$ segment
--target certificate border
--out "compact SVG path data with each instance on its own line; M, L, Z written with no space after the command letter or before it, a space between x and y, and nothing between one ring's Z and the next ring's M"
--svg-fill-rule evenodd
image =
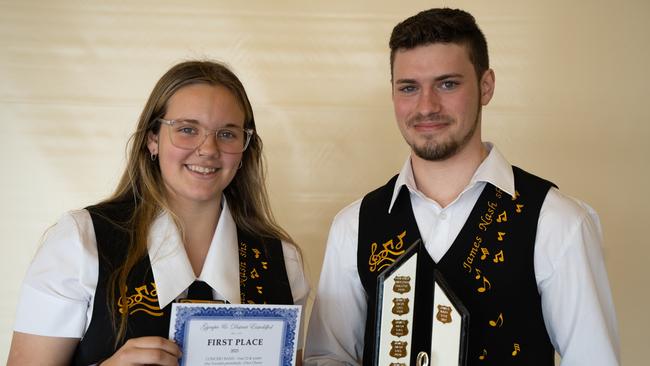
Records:
M179 304L175 304L176 309L176 313L173 339L177 341L182 350L184 344L186 332L186 325L190 319L195 318L225 319L236 320L256 319L279 320L283 322L282 348L279 366L291 366L293 359L293 351L295 347L296 335L296 329L299 319L300 307L294 307L289 308L281 307L271 307L263 305L236 305L202 306ZM185 361L182 357L182 364L185 365Z

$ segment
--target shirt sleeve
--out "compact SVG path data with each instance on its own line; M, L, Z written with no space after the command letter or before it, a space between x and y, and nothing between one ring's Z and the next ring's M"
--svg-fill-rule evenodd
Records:
M535 264L538 287L542 298L542 308L546 327L553 345L561 357L561 366L593 365L620 365L619 339L613 302L602 251L603 240L599 219L595 211L587 205L564 195L552 188L544 202L540 215L535 253Z
M57 223L46 232L45 238L29 267L20 292L14 331L45 336L81 338L85 332L89 310L96 286L97 274L97 258L93 227L88 212L83 210L66 213Z
M305 354L305 365L360 365L363 353L363 341L367 301L366 294L358 275L356 261L358 234L358 220L360 200L338 214L331 227L328 240L317 294L309 323Z

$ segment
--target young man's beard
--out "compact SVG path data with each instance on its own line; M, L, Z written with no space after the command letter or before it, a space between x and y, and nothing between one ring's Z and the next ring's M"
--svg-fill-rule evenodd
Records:
M413 142L409 144L416 155L421 158L428 161L443 161L453 156L469 142L475 133L478 126L481 113L481 106L479 105L476 117L472 127L468 130L466 134L456 139L452 135L449 140L438 143L432 142L426 142L422 145L419 146Z

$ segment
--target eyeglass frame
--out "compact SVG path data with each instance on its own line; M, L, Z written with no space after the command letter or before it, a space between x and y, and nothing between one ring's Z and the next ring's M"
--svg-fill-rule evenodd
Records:
M186 148L178 146L174 143L171 134L169 135L171 144L178 148L186 150L193 150L197 149L204 144L208 136L215 134L219 131L230 127L222 127L218 129L208 129L202 126L201 126L207 133L203 135L203 140L196 147L192 148ZM249 145L252 138L255 133L255 129L247 129L242 127L234 126L232 127L240 129L246 134L246 139L242 151L238 153L244 153ZM169 120L161 117L156 119L156 121L163 123L171 128L175 123L185 122L188 120L180 119L171 119ZM220 149L218 150L222 153L231 154L237 154L237 153L225 152ZM220 146L218 142L216 144L219 149L219 145Z

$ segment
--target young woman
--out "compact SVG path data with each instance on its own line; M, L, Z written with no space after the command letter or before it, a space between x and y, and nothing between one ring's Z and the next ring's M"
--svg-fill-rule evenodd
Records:
M256 133L253 112L242 84L234 74L221 64L204 61L189 61L174 66L158 82L145 105L131 143L127 166L115 193L102 203L65 214L49 232L29 269L22 288L8 365L176 365L180 354L179 346L167 339L171 302L194 297L193 289L201 289L213 300L237 303L305 304L309 290L302 268L301 257L288 234L276 224L271 213L265 187L261 140Z

